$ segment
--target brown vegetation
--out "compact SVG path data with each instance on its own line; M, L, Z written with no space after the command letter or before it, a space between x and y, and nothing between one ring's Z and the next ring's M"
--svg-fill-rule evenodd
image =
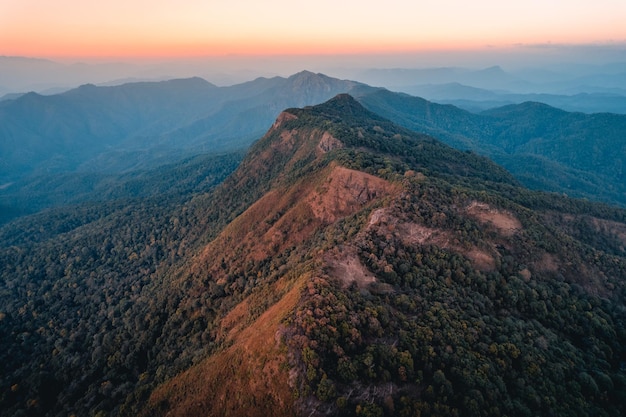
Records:
M338 219L354 213L372 200L388 195L394 188L389 182L369 174L337 166L332 171L326 180L307 196L306 200L316 218L327 224L332 223Z
M335 248L326 254L324 260L328 267L328 275L342 281L345 287L355 283L361 288L366 288L371 284L377 281L375 276L364 266L353 247L344 247L340 248Z
M265 311L260 317L244 328L234 325L238 322L246 323L250 311L245 311L248 303L242 303L228 315L223 323L226 328L233 326L225 337L229 347L213 355L155 390L143 415L148 416L166 415L170 417L225 416L240 417L290 416L294 414L292 393L286 349L282 346L282 322L293 310L299 301L303 283L307 278L302 276L280 300Z
M467 213L486 226L492 226L500 233L505 236L511 236L522 229L522 224L513 214L507 211L494 208L485 203L474 201L466 208Z

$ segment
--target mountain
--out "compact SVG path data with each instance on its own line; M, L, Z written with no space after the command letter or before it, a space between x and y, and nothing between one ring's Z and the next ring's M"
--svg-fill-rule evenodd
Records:
M276 62L262 62L257 57L246 59L234 56L221 58L211 57L182 60L181 59L149 62L128 61L90 62L60 62L28 57L12 56L0 56L0 97L4 94L34 92L45 95L67 91L83 84L107 85L111 86L136 81L158 81L194 77L201 77L221 86L228 86L251 80L258 77L273 77L277 72L284 73L286 66L295 72L302 64L302 58L295 58L289 62L281 62L279 71Z
M457 83L476 88L481 88L490 90L521 91L531 88L532 84L519 77L504 71L499 65L481 69L473 69L457 67L425 68L405 68L371 69L355 74L355 78L367 84L386 87L395 90L400 89L401 91L412 86L427 84L438 84Z
M121 147L128 137L137 135L150 136L199 116L211 109L213 103L205 98L218 88L201 79L189 79L155 83L140 83L108 88L86 85L59 95L43 96L33 93L0 103L2 166L0 178L5 181L13 180L22 176L40 172L53 173L74 170L91 158L113 147Z
M176 143L186 143L197 146L211 146L226 150L231 150L234 144L245 149L266 130L282 109L289 107L298 107L321 103L339 93L348 92L361 84L331 78L324 75L303 71L286 79L278 77L270 79L258 79L252 82L223 88L225 96L229 99L219 110L186 126L162 135L156 139L162 145L170 146Z
M625 347L626 210L524 189L510 174L484 157L451 148L431 137L403 128L366 109L345 93L321 105L283 110L265 135L255 143L237 169L222 184L182 194L54 209L12 222L0 229L0 284L1 415L280 416L451 415L623 415L626 394Z
M511 104L519 104L530 101L539 102L571 112L597 113L604 112L626 114L626 91L614 90L610 92L579 93L571 95L539 93L525 94L515 94L508 92L494 91L467 86L457 83L448 83L446 84L432 84L403 87L402 92L417 96L443 104L450 104L476 113L493 108Z
M624 115L562 113L538 103L519 105L477 114L352 82L304 71L287 78L263 78L227 87L218 87L199 78L152 82L133 83L109 87L86 85L62 94L43 96L32 93L0 102L0 222L56 204L102 199L94 184L112 182L116 176L147 172L182 159L209 153L223 154L244 150L265 131L282 109L320 103L341 92L350 92L370 109L406 127L433 135L460 149L466 149L488 156L514 173L526 186L622 205L626 204L621 153ZM502 75L502 69L495 67L471 75L477 78ZM475 98L485 93L482 89L464 90ZM434 73L457 73L460 69L441 69ZM76 196L71 193L73 188L62 184L76 184ZM513 147L503 144L512 140L517 144Z
M557 65L545 65L541 67L518 67L511 62L507 70L497 65L480 69L457 67L391 68L375 68L359 71L344 71L344 76L367 83L413 94L415 86L460 84L471 87L488 90L500 94L524 94L569 95L603 93L624 95L626 68L626 62L616 62L604 65L593 65L570 62Z
M624 114L626 110L626 94L624 78L626 73L626 65L622 61L607 65L592 65L568 64L536 68L513 69L505 70L498 65L482 69L474 69L455 67L431 68L403 68L371 69L358 72L344 72L352 79L421 97L444 104L451 104L475 112L510 104L518 104L528 101L540 102L569 111L578 111L587 113L608 112Z
M54 193L65 198L64 203L75 202L85 198L91 184L134 171L142 172L201 154L238 152L246 148L267 129L283 108L318 104L339 93L349 91L360 84L331 78L304 71L287 78L260 78L247 83L226 87L218 87L200 78L183 79L158 82L141 82L109 87L85 85L61 94L47 96L31 93L0 103L0 207L7 218L41 209ZM74 196L69 187L58 189L63 182L79 184ZM92 188L91 195L100 200L101 194Z
M119 172L136 166L141 162L145 166L163 159L164 152L177 154L198 146L231 150L246 147L268 127L283 107L315 104L324 101L341 92L348 91L356 83L331 79L319 74L302 72L289 78L259 79L244 85L219 88L199 78L152 82L133 83L111 87L100 87L85 85L62 94L47 96L29 93L15 99L0 102L0 141L3 158L0 167L0 183L6 183L27 175L81 170Z
M9 93L0 97L0 101L11 100L21 97L24 94L22 93Z
M0 94L11 93L16 93L27 87L31 84L33 79L41 79L41 74L50 74L51 72L58 71L62 66L55 62L43 59L19 57L14 57L0 56L0 79L2 80L0 86ZM30 81L22 82L25 79L30 79ZM18 88L14 91L11 87Z
M541 103L530 102L502 107L476 114L465 111L450 105L440 105L415 97L383 90L369 94L359 95L358 99L369 109L405 127L430 134L457 148L470 150L489 157L503 166L529 187L617 204L626 205L626 181L623 156L626 152L626 140L622 133L626 127L626 115L605 113L589 114L566 112Z

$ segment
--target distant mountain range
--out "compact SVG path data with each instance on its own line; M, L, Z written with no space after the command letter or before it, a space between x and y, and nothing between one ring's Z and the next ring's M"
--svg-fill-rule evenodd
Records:
M476 70L454 67L408 69L406 68L374 69L364 70L358 77L368 84L384 86L391 88L403 88L421 84L443 84L455 82L478 88L485 88L491 90L521 90L529 88L532 83L508 73L498 66Z
M53 93L74 88L81 84L103 82L118 78L123 78L134 65L121 63L99 64L88 65L83 63L65 64L46 59L25 57L7 56L0 56L0 96L9 93L22 93L34 91L41 93Z
M448 105L439 105L417 97L381 90L374 93L359 96L359 100L369 109L403 126L432 135L457 148L470 150L489 157L509 170L526 186L609 202L626 206L626 171L624 156L626 152L626 115L603 113L588 115L563 111L544 104L531 102L506 106L476 114Z
M511 62L505 69L497 65L484 68L469 67L371 68L360 66L339 68L336 63L323 65L324 60L312 60L303 66L316 65L316 71L376 86L380 86L433 100L462 106L472 110L531 101L540 101L569 111L598 112L604 111L624 113L623 99L626 95L626 62L615 62L603 64L590 64L590 60L585 58L583 63L566 62L533 68L533 60L514 66ZM278 67L268 62L233 58L154 63L82 63L66 64L43 59L0 56L0 101L33 91L45 95L57 94L87 83L103 86L112 86L141 81L157 81L198 76L221 86L238 84L261 76L270 78L287 68L294 68L294 72L303 65L301 61L287 60ZM474 99L476 91L468 96L468 88L483 90L477 103ZM483 97L496 95L496 99Z
M262 78L228 87L218 87L200 78L183 79L158 82L140 82L108 87L85 85L61 94L47 96L31 93L0 102L0 220L61 203L84 201L113 194L102 192L102 184L112 184L118 175L126 175L121 181L130 181L129 175L135 171L140 178L158 167L203 154L222 154L245 150L267 129L282 109L320 103L339 93L350 93L369 109L405 127L432 135L455 147L488 156L508 169L524 184L533 188L558 192L622 205L626 204L623 159L625 142L623 134L626 116L613 114L592 114L570 113L537 103L527 103L499 108L477 114L447 105L440 105L415 97L306 71L287 77ZM142 190L133 195L147 195Z
M229 165L206 157L182 162L178 181L175 164L163 171L165 186L154 194L50 209L0 226L0 415L83 416L380 416L403 415L441 416L624 415L626 408L626 210L523 188L509 172L481 155L452 148L432 137L398 125L369 110L345 93L319 105L285 109L251 147L237 168L221 183ZM505 126L521 116L572 117L566 113L530 103L481 116ZM450 126L476 115L420 101L434 113L457 114ZM399 98L416 107L414 99L380 90L368 96L379 105ZM502 146L522 146L511 132Z
M520 104L527 101L537 101L569 111L578 111L588 113L603 112L626 113L626 63L612 65L593 69L579 70L579 74L566 71L522 70L515 72L508 72L497 66L476 70L452 67L416 69L372 69L355 74L356 79L372 85L382 86L394 91L402 92L421 97L441 103L455 105L471 111L481 111L510 104Z
M449 83L445 84L432 84L404 87L400 90L404 92L443 104L452 104L458 107L474 112L478 112L511 104L519 104L530 101L539 102L568 111L590 113L609 112L613 113L626 114L626 90L608 89L604 92L600 91L590 93L584 92L568 95L563 94L531 93L524 94L496 91L466 86L458 83Z
M173 155L186 155L204 150L219 151L245 148L266 129L282 108L318 103L347 90L356 83L337 80L305 72L286 78L261 79L230 87L219 88L199 78L150 83L134 83L111 87L83 86L58 95L46 96L30 93L13 100L0 101L0 151L2 155L0 170L0 183L6 183L27 175L74 171L91 171L118 172L139 167L153 166L158 162L171 162Z
M615 91L623 93L626 80L626 62L617 62L610 65L599 66L563 65L560 69L544 70L530 67L526 69L506 71L501 66L495 66L479 69L456 67L422 68L393 68L364 70L356 74L356 78L370 84L383 86L391 88L408 88L419 85L441 85L455 83L496 92L505 92L521 94L534 93L563 94L571 94Z

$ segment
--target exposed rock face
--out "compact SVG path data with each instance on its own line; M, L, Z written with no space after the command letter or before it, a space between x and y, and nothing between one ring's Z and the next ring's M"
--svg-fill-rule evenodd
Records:
M487 226L493 227L500 233L505 236L511 236L522 229L522 224L512 213L494 208L485 203L474 201L465 209L469 215L477 219L478 221Z
M343 143L334 137L328 132L324 132L318 146L321 151L325 153L330 151L334 149L338 149L343 147Z
M366 204L375 199L380 198L390 193L394 187L387 181L366 173L336 166L323 184L319 186L308 196L307 201L315 217L326 223L331 223L342 217L353 213L360 209Z
M279 129L288 121L297 119L297 116L291 113L284 111L279 114L279 115L266 135L268 135Z

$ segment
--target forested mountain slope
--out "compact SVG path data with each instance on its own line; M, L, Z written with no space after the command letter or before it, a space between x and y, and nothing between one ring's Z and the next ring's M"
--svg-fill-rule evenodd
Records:
M3 228L4 241L12 240L0 250L1 361L1 415L143 415L147 416L300 415L623 415L626 394L625 345L626 211L522 189L509 173L484 158L447 147L436 140L402 128L364 109L348 95L340 95L320 106L285 110L262 139L255 144L237 170L222 185L179 199L140 199L108 206L105 217L86 205L76 212L48 212L29 219L39 237L22 236L14 223Z
M459 149L467 149L489 157L506 168L528 187L602 201L613 204L626 205L626 171L624 156L626 152L626 115L605 113L589 114L567 112L539 103L530 102L493 109L479 114L470 113L450 105L441 105L407 95L380 90L374 93L359 94L359 101L369 109L405 127L432 135Z
M20 184L18 190L5 190L5 193L0 193L0 224L7 222L14 218L49 208L69 206L87 202L101 204L114 200L131 200L140 197L161 197L167 195L187 196L189 193L205 191L207 186L215 185L234 171L245 155L245 150L226 153L208 153L189 157L154 168L137 170L115 174L107 174L90 172L68 173L32 178Z
M193 262L191 280L208 279L224 284L265 283L266 274L248 273L256 262L270 262L271 290L255 291L225 317L219 333L228 346L155 391L146 415L219 415L229 413L233 415L395 415L399 414L454 415L621 414L624 395L624 351L619 340L624 340L625 212L538 194L518 188L508 175L488 161L447 148L428 138L405 131L368 112L344 95L320 106L304 110L288 110L253 152L254 158L241 169L260 169L271 156L270 171L278 170L274 187L224 230ZM578 227L589 227L604 238L592 239ZM599 347L600 355L591 354L586 342Z

